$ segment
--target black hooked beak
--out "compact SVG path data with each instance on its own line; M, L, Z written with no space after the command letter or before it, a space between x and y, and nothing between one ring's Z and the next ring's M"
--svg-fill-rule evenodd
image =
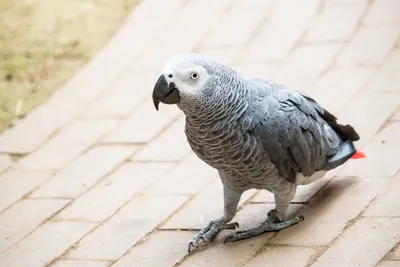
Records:
M180 97L178 89L177 89L175 84L172 81L168 86L168 84L164 76L165 75L161 75L155 84L152 97L153 97L153 102L156 109L158 112L159 107L159 103L161 102L165 104L176 104L180 102Z

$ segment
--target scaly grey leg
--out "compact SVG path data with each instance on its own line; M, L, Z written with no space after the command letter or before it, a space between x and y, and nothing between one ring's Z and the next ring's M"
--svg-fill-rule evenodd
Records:
M212 221L195 236L189 244L188 248L188 252L190 253L210 243L215 237L220 230L225 229L235 229L240 226L236 223L229 223L233 218L236 214L238 204L241 196L243 192L238 192L231 189L224 185L224 214L223 216Z

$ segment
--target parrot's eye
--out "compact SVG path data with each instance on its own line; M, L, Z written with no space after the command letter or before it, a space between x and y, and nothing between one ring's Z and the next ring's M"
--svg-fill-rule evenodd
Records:
M191 75L191 79L196 80L199 76L200 75L196 72L192 72Z

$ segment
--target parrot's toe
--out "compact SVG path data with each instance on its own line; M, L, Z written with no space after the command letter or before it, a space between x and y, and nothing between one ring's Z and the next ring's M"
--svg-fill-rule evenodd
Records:
M235 229L239 227L239 224L235 222L236 223L231 223L227 224L222 220L215 220L213 221L212 221L204 228L189 242L188 249L188 253L191 253L210 243L213 240L220 230L225 229Z
M259 225L249 230L241 231L239 231L227 237L224 241L224 243L236 242L238 241L247 239L255 237L267 232L276 232L287 228L304 220L304 216L299 216L285 221L279 222L271 222L271 217L273 216L269 216L268 219Z

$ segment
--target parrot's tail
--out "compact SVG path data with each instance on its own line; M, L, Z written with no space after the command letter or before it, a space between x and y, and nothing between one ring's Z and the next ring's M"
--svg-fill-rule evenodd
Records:
M342 125L337 123L337 118L329 112L326 110L324 110L324 114L322 114L322 117L342 139L347 146L346 147L350 149L349 154L354 153L351 157L347 157L347 159L361 159L366 157L364 152L363 152L359 150L355 149L354 145L348 146L349 142L351 142L358 141L360 138L358 134L351 125L347 124L348 125ZM351 151L350 147L351 148L352 146L353 150Z
M342 125L337 123L337 118L329 112L328 111L324 109L324 114L321 114L321 116L331 127L343 140L344 141L348 140L353 141L358 141L360 138L358 134L352 126L348 124L346 125Z
M359 159L366 158L366 157L365 153L359 150L356 150L355 154L350 158L353 159Z

